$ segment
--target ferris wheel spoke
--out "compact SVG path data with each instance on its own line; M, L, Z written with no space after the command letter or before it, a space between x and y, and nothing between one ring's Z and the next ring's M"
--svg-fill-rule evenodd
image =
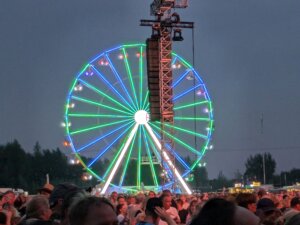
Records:
M157 158L160 163L161 168L165 169L167 173L167 176L171 179L173 176L172 172L168 164L162 161L160 150L155 143L155 141L150 135L148 132L145 132L147 136L147 139L150 141L148 142L152 148L153 152Z
M140 51L139 55L140 53L139 60L139 75L140 83L139 81L140 85L139 88L140 90L139 89L140 94L139 98L140 102L140 109L143 109L142 105L143 95L143 76L144 78L143 73L143 46L140 46Z
M192 131L178 127L173 125L165 124L165 126L170 127L178 131L180 131L184 133L192 135L192 136L196 136L205 139L203 140L207 140L209 138L205 135L201 134L194 131Z
M150 166L153 180L155 186L158 187L158 183L157 176L155 171L154 164L152 159L152 155L151 155L148 141L145 133L145 129L143 125L142 128L142 130L145 144L146 148L146 153L147 151L148 158L150 162Z
M172 149L170 145L167 144L166 146L167 148L175 157L181 164L186 170L190 170L190 166L186 164L186 163L178 153ZM155 135L159 138L161 138L159 134L158 133L154 131Z
M101 189L101 194L104 194L106 191L114 176L120 164L124 157L131 142L132 141L135 134L136 133L139 126L139 125L140 124L136 123L129 136L121 151L121 152L117 160L108 177L106 181L102 190Z
M70 97L73 99L81 102L82 102L92 105L101 106L103 108L111 110L117 112L123 113L128 115L132 115L132 113L127 112L110 106L97 102L84 98L82 98L74 95Z
M100 141L106 137L107 137L115 133L125 127L129 125L134 122L131 121L131 122L125 124L113 130L108 132L104 135L101 136L85 145L79 148L78 148L76 152L78 153L82 151L91 146Z
M137 186L140 190L141 186L141 139L142 141L141 133L141 129L139 129L138 147L138 153L137 168Z
M147 90L146 95L144 99L144 101L142 109L148 110L149 106L149 101L148 100L149 94L149 90Z
M134 87L134 84L131 70L128 59L126 50L124 49L126 48L122 48L124 60L125 65L127 73L129 77L130 84L134 97L136 105L136 108L138 108L138 103L136 91Z
M111 114L110 115L104 114L98 114L82 113L69 113L68 116L71 117L86 118L86 117L89 118L132 118L132 115L130 116L115 115Z
M124 131L113 141L107 146L102 150L100 152L90 163L89 161L88 167L90 167L101 157L111 148L111 145L112 147L114 143L115 144L121 137L125 135L125 134L133 125L133 124L131 125Z
M172 86L172 88L174 88L186 77L188 73L192 71L191 69L188 69L180 76L179 77L174 83Z
M122 104L118 101L117 101L95 87L87 82L81 79L78 79L80 82L82 84L88 88L92 90L101 96L102 96L108 99L112 102L126 110L130 112L135 112L131 109L130 109Z
M120 179L119 186L122 186L124 181L125 175L127 171L130 160L132 153L134 145L136 138L136 134L135 134L132 142L131 143L130 149L128 154L126 160L123 171L122 172Z
M197 88L204 85L205 84L199 84L195 86L194 86L191 88L181 93L176 96L174 96L173 101L174 103L176 101L187 94L193 91Z
M183 146L195 154L199 155L200 154L199 151L198 151L192 147L188 144L182 141L174 136L173 136L167 132L165 130L164 132L168 137L173 138L175 142ZM161 128L156 125L152 123L151 124L152 126L157 129L160 130L160 129Z
M206 104L211 102L208 101L202 101L198 102L190 103L183 105L174 107L174 110L177 110L187 108L192 108L196 106Z
M125 103L133 110L135 110L130 104L120 93L104 76L104 75L101 74L100 71L98 71L92 64L91 66L94 70L99 78L103 80L106 85L113 90L114 93Z
M109 65L112 71L117 79L120 83L124 92L125 92L128 98L131 102L135 110L137 110L137 106L135 105L133 100L130 95L127 89L124 84L124 83L120 77L120 76L112 62L108 54L105 54L105 56L107 60L109 63Z
M133 119L126 119L124 120L119 120L121 121L107 123L96 126L83 128L81 129L70 132L71 135L73 135L86 132L93 130L102 128L118 124L126 122L131 120Z
M166 161L172 169L174 171L175 175L180 182L183 187L188 194L189 194L193 193L191 191L184 180L183 179L173 163L172 162L170 158L166 152L162 147L161 144L153 132L152 128L150 127L148 123L146 123L145 126L150 135L153 139L159 149L161 150L162 154Z

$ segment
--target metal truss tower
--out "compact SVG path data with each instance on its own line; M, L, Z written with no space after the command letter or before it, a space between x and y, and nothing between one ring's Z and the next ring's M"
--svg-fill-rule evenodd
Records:
M141 20L141 26L152 26L152 34L151 38L147 39L147 67L148 77L149 97L151 121L160 121L161 130L160 134L161 138L161 145L162 165L169 175L168 179L172 180L174 185L171 189L176 190L176 178L175 157L166 148L166 146L174 150L174 141L172 137L174 133L174 126L173 93L172 83L173 79L172 74L172 41L182 41L181 28L193 28L193 22L181 22L178 13L172 12L176 8L187 8L187 0L154 0L150 7L151 9L151 15L155 15L155 20ZM168 162L169 159L172 162Z

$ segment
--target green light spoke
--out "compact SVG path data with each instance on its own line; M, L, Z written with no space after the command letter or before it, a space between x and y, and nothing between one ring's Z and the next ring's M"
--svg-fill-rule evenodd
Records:
M174 111L175 110L186 108L194 107L195 106L205 104L210 102L208 101L199 101L201 102L191 103L185 105L174 107Z
M93 118L91 117L102 118L131 118L134 116L130 116L114 115L101 114L97 114L81 113L71 113L67 115L70 117L89 117Z
M118 101L117 101L108 95L98 89L92 85L81 79L78 80L84 85L100 95L101 96L103 96L110 100L112 102L123 108L128 111L133 113L134 111L134 109L132 108L130 109L122 104Z
M148 142L146 137L145 130L144 126L142 126L142 130L144 139L145 141L147 154L150 162L150 166L152 174L153 179L155 186L158 186L158 182L157 177L155 171L154 165L152 159L152 157L150 151Z
M140 82L140 109L144 109L142 108L143 90L143 48L141 45L140 50L139 64L139 68Z
M129 77L131 88L133 92L136 105L136 108L138 108L138 102L136 93L133 80L132 75L132 74L129 64L126 50L124 49L126 48L122 48L123 53L124 57L125 66L126 66L127 73L129 76Z
M146 95L144 99L144 101L142 109L148 110L147 109L149 106L149 102L148 98L149 94L149 90L147 90Z
M119 186L122 186L123 184L123 180L124 182L125 175L127 171L128 166L131 156L133 148L136 138L137 134L136 136L136 132L133 139L133 141L131 143L130 149L126 159L125 165L123 170L122 173L119 184Z
M192 152L198 155L200 154L199 151L198 151L190 146L190 145L180 140L174 136L173 136L167 132L165 130L164 133L171 138L179 144L183 146ZM158 130L161 130L159 129L161 128L156 125L152 123L150 123L152 126Z
M174 117L174 120L180 120L195 121L208 121L212 120L210 118L198 117Z
M170 125L166 123L164 125L168 127L170 127L174 129L182 132L188 134L202 138L205 140L207 140L208 137L205 135L198 133L196 133L196 132L185 129L175 126Z
M120 112L126 114L131 115L133 114L122 110L120 110L116 108L105 105L91 100L75 96L72 96L72 99L76 100L89 104L103 107L104 108L109 109L113 111Z
M138 166L137 171L137 186L140 190L141 188L141 127L139 130L138 148L138 157L137 168Z
M97 129L110 126L126 122L127 121L132 120L130 119L124 119L126 120L121 120L116 122L112 122L104 124L103 124L96 126L85 128L78 130L70 132L71 135L73 135L86 132Z

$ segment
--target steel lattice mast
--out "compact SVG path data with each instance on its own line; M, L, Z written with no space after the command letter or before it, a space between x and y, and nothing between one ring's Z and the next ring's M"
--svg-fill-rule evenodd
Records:
M174 141L172 137L174 134L174 128L173 92L172 83L173 79L172 74L172 32L173 34L173 41L182 41L181 30L180 28L193 28L193 22L181 22L178 14L171 11L175 8L187 8L187 0L154 0L151 6L151 15L155 15L155 20L141 20L141 26L152 26L152 36L147 41L147 67L148 77L149 97L151 117L151 121L160 121L161 130L160 133L161 138L160 140L161 146L162 164L165 169L168 170L169 177L176 186L176 179L179 179L186 192L190 192L183 179L177 177L178 172L175 166L175 158L171 151L167 151L166 146L167 146L174 150ZM175 190L175 186L171 187Z

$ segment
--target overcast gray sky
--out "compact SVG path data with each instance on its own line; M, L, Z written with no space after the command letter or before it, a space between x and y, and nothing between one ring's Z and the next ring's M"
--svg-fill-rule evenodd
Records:
M277 171L286 170L299 166L300 150L300 94L299 90L300 76L300 0L191 0L187 9L179 11L182 20L195 22L195 67L200 73L213 100L216 128L213 137L214 150L205 155L210 178L215 177L221 169L228 176L232 176L236 170L244 173L244 162L249 155L266 151L271 152L277 162ZM31 151L35 142L39 141L43 148L51 148L62 147L64 132L60 125L63 118L65 100L72 81L82 66L94 56L105 50L122 43L133 42L144 42L151 32L149 28L139 26L139 19L151 19L149 11L150 0L107 1L91 0L83 1L79 0L49 1L30 0L22 1L0 1L0 72L1 76L0 87L0 145L16 138L27 151ZM187 30L182 33L186 41L174 44L174 49L182 56L192 61L192 52L191 31ZM264 129L261 135L261 113L264 113Z

